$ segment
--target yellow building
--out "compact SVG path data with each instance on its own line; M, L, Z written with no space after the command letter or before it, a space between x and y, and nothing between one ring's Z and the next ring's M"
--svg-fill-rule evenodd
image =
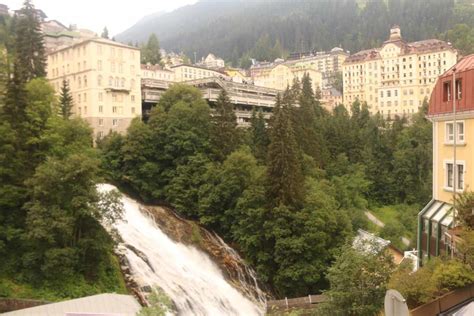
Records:
M94 131L94 137L102 137L112 131L125 132L133 118L141 116L140 75L140 53L139 49L101 38L91 38L56 50L47 55L47 63L48 79L59 94L64 79L68 81L74 101L73 114L83 118L90 123Z
M194 65L184 64L173 66L172 65L171 70L175 73L175 82L182 82L186 81L206 78L215 77L226 77L226 75L221 72L206 68Z
M439 78L431 95L428 117L433 123L433 198L418 215L419 220L418 235L418 257L422 261L432 256L447 255L453 255L456 251L456 232L460 223L454 219L453 203L455 194L473 190L474 184L474 54L463 59ZM454 110L453 100L456 104L456 116ZM453 76L455 84L453 86Z
M233 82L242 83L246 83L251 81L251 78L247 76L247 75L244 69L232 68L226 68L225 71L226 75L231 78L231 79Z
M455 64L457 60L457 52L449 43L434 39L408 43L403 40L399 26L394 26L390 31L390 37L381 47L362 51L348 57L343 65L344 104L349 108L356 99L367 102L370 111L373 115L378 112L385 116L408 115L417 112L424 99L429 97L438 76Z
M275 65L273 64L261 67L258 70L254 69L251 70L253 80L255 85L258 86L274 89L284 91L289 85L290 87L296 78L301 81L306 72L312 80L313 90L320 89L322 88L322 73L316 70L314 66L298 65L293 64L289 65L285 63L280 63Z
M141 79L156 79L165 81L170 82L174 82L175 80L175 73L169 69L164 68L159 65L143 64L141 66Z

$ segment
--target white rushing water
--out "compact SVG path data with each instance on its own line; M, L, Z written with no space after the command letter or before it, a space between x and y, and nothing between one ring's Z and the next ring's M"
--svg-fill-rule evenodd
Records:
M126 256L130 264L131 273L141 286L147 285L160 287L173 301L177 308L180 315L243 315L248 316L264 314L264 299L262 295L252 300L242 294L228 283L219 267L210 259L208 255L194 247L175 242L162 232L153 219L143 213L140 209L141 205L129 197L122 195L122 202L124 206L123 221L119 221L114 225L125 244L132 246L148 257L148 263L128 248L126 250ZM101 184L98 191L104 192L116 189L113 185ZM260 293L257 286L257 292Z

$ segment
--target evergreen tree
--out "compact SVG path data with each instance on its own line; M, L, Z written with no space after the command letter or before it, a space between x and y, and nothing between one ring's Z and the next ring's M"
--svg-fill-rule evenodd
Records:
M258 114L254 106L252 113L250 130L251 136L251 146L253 155L261 162L264 162L266 158L267 150L269 143L269 139L266 127L266 123L261 109L259 109Z
M65 119L69 119L72 114L73 102L73 98L71 94L68 81L65 78L62 83L62 85L59 99L60 105L60 112L61 116Z
M303 75L301 91L298 96L299 107L294 109L295 114L294 123L296 138L301 150L306 154L312 157L319 166L323 165L327 155L324 148L325 148L324 141L322 135L322 130L320 122L318 118L322 116L323 110L321 106L316 101L311 82L311 77L307 74Z
M46 61L44 44L37 12L32 4L30 0L26 0L22 8L17 14L15 21L15 50L16 56L15 63L15 67L18 68L15 75L18 76L21 83L25 83L34 78L46 76Z
M274 109L274 113L271 121L270 140L268 151L267 190L267 201L271 207L283 205L295 210L301 205L303 194L303 179L300 161L300 154L296 140L292 122L292 102L291 93L288 88L284 93L283 98L278 95Z
M107 28L108 27L104 27L103 31L101 35L102 38L109 39L109 32Z
M161 61L161 55L159 43L158 39L155 33L152 33L149 37L147 44L142 48L141 53L142 64L146 64L149 63L153 65L159 64Z
M236 116L233 110L233 105L231 102L225 89L222 89L218 97L215 108L215 112L212 118L213 126L212 124L211 141L210 139L214 154L219 161L223 161L230 153L236 149L239 139L239 131L237 128Z

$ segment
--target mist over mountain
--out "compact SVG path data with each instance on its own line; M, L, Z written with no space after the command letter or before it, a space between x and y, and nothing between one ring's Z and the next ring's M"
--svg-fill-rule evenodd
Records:
M182 51L191 57L195 51L198 58L212 52L239 66L243 58L271 59L294 51L315 50L328 50L337 46L353 52L363 49L377 46L387 39L390 27L395 24L401 25L403 39L411 41L434 38L456 41L456 34L451 34L452 39L447 37L447 32L459 23L474 27L474 12L472 0L376 0L372 1L350 0L315 0L311 1L295 0L286 0L270 1L258 0L248 1L244 0L212 1L208 0L189 5L168 13L147 16L129 29L115 37L122 42L145 42L151 33L156 33L163 48L175 51ZM472 49L471 44L466 49Z

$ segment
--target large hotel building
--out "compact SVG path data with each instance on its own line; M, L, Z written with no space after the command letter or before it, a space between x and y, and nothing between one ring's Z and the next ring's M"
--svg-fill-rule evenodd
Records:
M390 37L381 47L361 51L348 57L342 66L344 91L343 95L344 103L349 109L351 104L357 99L362 102L367 102L371 114L379 113L384 116L407 115L417 112L424 99L429 97L438 77L457 62L457 52L449 43L436 39L432 39L415 42L406 43L402 38L399 26L394 26L390 31Z
M50 53L47 62L48 78L58 94L62 85L63 80L67 80L74 100L73 115L84 118L92 126L95 138L107 135L110 131L125 132L133 118L141 116L140 74L141 70L139 49L101 38L88 38L65 47L60 47Z

